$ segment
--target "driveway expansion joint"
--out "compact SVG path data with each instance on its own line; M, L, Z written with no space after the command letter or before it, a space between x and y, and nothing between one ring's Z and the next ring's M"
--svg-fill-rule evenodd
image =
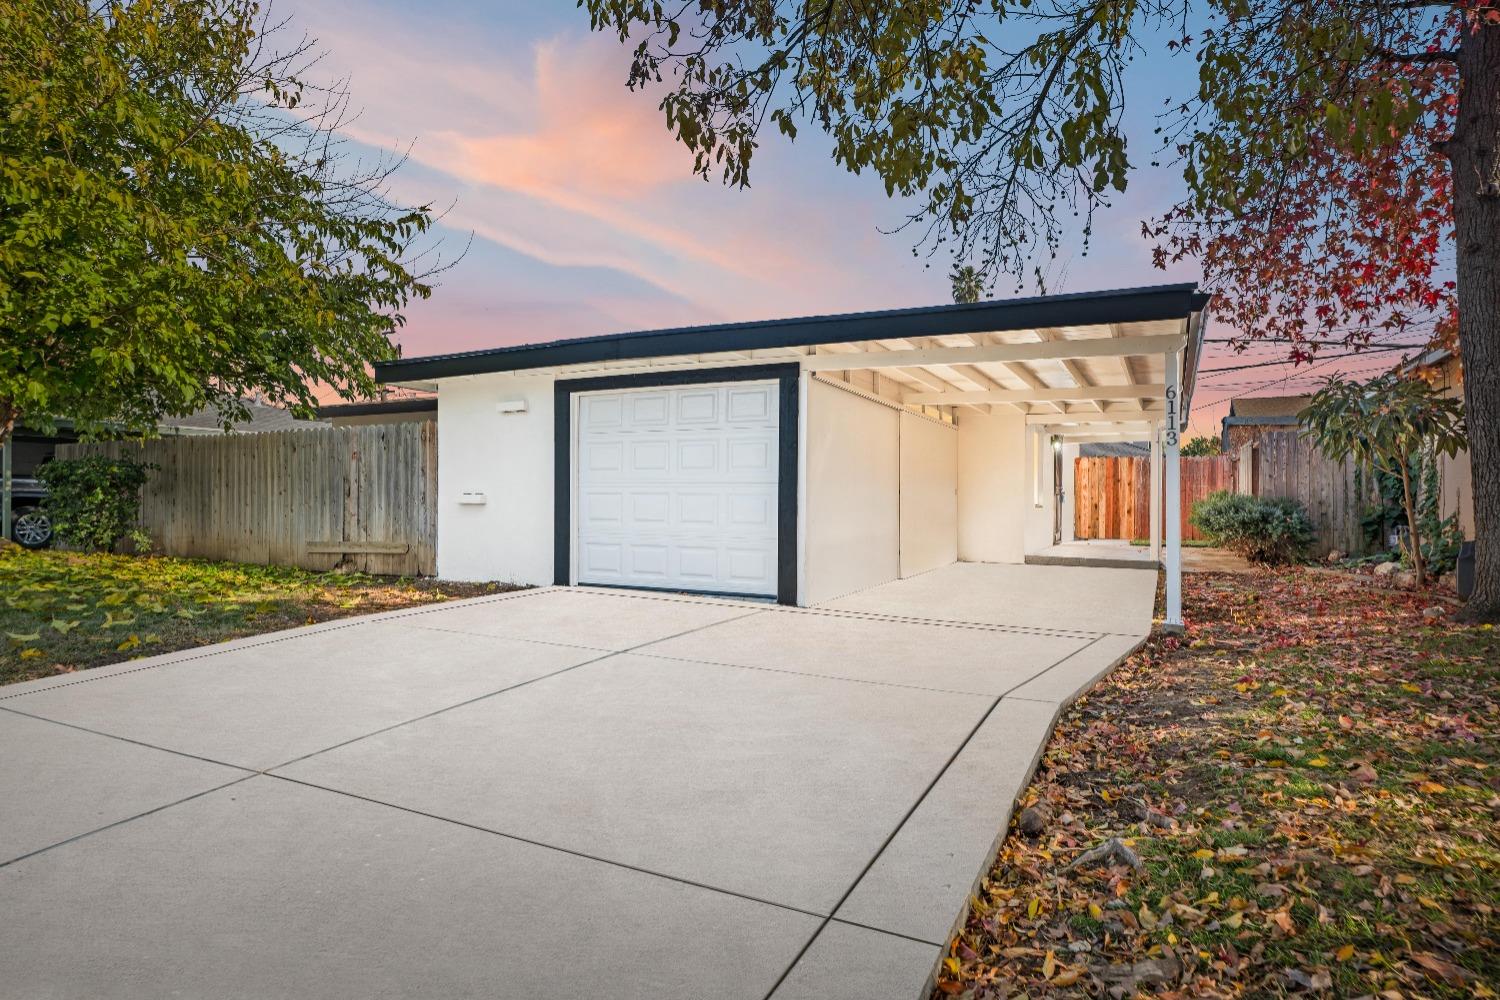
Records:
M4 868L95 835L195 800L260 776L258 773L246 773L232 780L87 831L9 859L0 860L0 870Z
M807 916L826 922L832 917L826 914L792 905L627 863L458 819L279 774L265 772L263 776L325 793L344 797L480 832L604 865L630 871Z

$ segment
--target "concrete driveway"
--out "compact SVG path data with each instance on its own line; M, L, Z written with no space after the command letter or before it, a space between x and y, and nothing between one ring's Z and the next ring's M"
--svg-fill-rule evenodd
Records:
M337 622L0 689L0 984L16 997L407 998L917 998L1063 705L1137 646L1149 630L1156 574L1145 570L961 564L806 610L726 600L582 589L537 590Z

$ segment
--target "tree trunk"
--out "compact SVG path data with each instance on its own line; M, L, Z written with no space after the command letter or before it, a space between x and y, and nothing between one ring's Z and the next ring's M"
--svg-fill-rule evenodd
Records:
M1453 139L1445 145L1453 169L1459 342L1463 368L1466 416L1472 472L1476 546L1474 588L1463 616L1469 621L1500 622L1500 25L1481 18L1478 26L1464 34L1458 53L1460 84L1458 114Z
M1422 555L1418 518L1410 481L1409 462L1403 461L1401 468L1404 507L1409 530L1408 536L1416 586L1420 587L1425 586L1426 580L1424 561Z

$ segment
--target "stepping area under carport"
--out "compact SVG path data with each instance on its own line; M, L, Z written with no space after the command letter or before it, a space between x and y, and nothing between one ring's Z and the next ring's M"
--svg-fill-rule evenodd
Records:
M1062 707L1143 641L1150 627L1156 574L1130 569L960 564L806 609L710 598L590 589L542 589L341 621L0 689L0 911L0 978L17 996L415 997L918 998Z

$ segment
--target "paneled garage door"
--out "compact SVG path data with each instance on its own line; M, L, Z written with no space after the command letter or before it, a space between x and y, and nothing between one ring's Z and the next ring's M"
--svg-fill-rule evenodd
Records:
M577 502L576 577L579 583L676 589L775 597L777 590L778 384L773 381L584 393L577 395Z

